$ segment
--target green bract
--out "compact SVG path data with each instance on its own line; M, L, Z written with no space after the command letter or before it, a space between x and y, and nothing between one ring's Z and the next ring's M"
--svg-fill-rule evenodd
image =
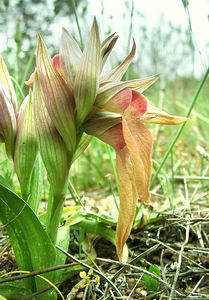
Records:
M44 103L47 109L49 115L56 127L58 131L62 136L70 153L73 153L75 149L76 145L76 139L75 124L74 111L75 107L72 93L67 85L63 79L58 72L54 69L50 57L44 44L40 36L38 39L37 58L37 72L40 85L42 91L42 95Z
M70 164L70 154L62 138L56 128L50 117L46 108L42 93L41 92L39 80L37 76L35 76L34 92L33 97L33 104L35 115L35 120L37 125L37 133L41 155L46 169L48 174L48 179L51 185L54 194L58 195L62 194L67 182L68 175Z
M30 186L33 170L37 155L38 149L38 144L36 134L32 105L32 92L30 91L29 95L25 98L20 108L18 115L18 127L16 137L15 147L14 164L15 170L19 180L21 188L23 198L26 200L30 193Z

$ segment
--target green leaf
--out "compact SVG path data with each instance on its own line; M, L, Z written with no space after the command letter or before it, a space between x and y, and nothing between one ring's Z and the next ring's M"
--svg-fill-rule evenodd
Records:
M31 291L21 287L17 286L17 285L15 286L11 284L5 283L4 286L0 285L0 300L21 300L23 297L28 295L31 294ZM18 284L19 286L19 283Z
M85 232L91 233L103 237L114 245L116 245L116 235L115 231L108 226L108 225L98 222L95 220L84 220L72 225L71 230L75 230L82 229L84 233Z
M75 207L64 207L62 215L62 220L63 226L70 226L70 227L75 224L76 224L85 219L84 214L83 216L83 211L82 207L78 206L73 206Z
M160 282L150 276L146 274L144 274L142 278L142 283L144 287L145 288L150 292L158 292L160 288ZM159 268L158 265L154 264L152 265L150 265L148 271L153 274L160 278L161 273Z
M58 232L56 244L66 251L68 251L69 245L70 231L70 227L68 226L61 226L60 228L59 226ZM58 251L55 265L64 265L66 261L66 255L60 251ZM60 269L60 270L55 271L54 282L59 283L61 284L63 280L62 278L65 271L64 269Z
M34 271L46 268L54 265L56 258L56 250L44 229L36 216L27 204L27 203L10 190L2 177L0 177L0 218L7 231L14 250L18 266L20 270ZM24 280L26 288L35 291L45 288L49 285L46 282L39 278L31 278ZM53 273L48 273L43 275L48 279L53 281ZM39 299L47 299L44 295Z

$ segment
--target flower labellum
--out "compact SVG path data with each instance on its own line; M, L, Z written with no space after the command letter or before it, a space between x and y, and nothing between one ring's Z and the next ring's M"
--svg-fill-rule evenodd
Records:
M120 202L119 216L117 228L116 241L117 253L120 261L125 262L127 259L127 249L125 243L131 231L135 215L136 207L138 200L146 204L150 203L149 188L151 178L152 166L152 151L153 141L152 136L148 128L143 124L144 119L152 124L154 119L158 123L162 123L163 117L165 124L174 124L184 122L188 119L172 116L160 110L160 119L158 119L159 112L153 109L149 110L150 108L147 98L138 92L126 88L121 91L110 99L104 106L102 113L105 114L105 108L117 112L118 121L115 125L107 126L108 123L104 121L102 127L97 124L94 128L88 125L88 120L85 126L88 134L93 134L106 143L110 144L116 151L116 166L118 175L118 179ZM98 112L93 115L89 121L91 125L98 120ZM148 117L152 114L152 119Z

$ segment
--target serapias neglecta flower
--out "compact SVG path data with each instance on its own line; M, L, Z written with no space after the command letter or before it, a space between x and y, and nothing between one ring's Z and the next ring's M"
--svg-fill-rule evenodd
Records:
M60 52L52 60L42 39L39 35L38 41L36 73L39 84L35 86L41 92L47 113L60 136L63 140L71 156L73 157L84 133L95 136L114 147L116 154L116 163L118 176L120 203L119 216L116 234L116 243L117 253L120 261L127 261L127 254L124 246L128 238L133 224L137 201L139 200L146 204L150 202L149 187L152 170L152 152L153 138L145 124L150 123L176 125L186 121L188 119L170 115L153 106L142 93L158 79L158 75L151 76L143 79L136 79L125 81L121 80L133 59L136 49L135 40L130 52L120 65L107 74L102 74L103 67L118 37L114 33L100 43L99 31L97 23L94 19L90 34L85 48L82 52L78 44L67 30L63 29L60 46ZM28 84L32 86L34 75L28 80Z

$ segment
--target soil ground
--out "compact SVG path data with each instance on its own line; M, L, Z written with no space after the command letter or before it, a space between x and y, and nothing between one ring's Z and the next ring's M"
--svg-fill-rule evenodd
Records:
M97 269L102 276L95 274L92 270L84 269L85 271L72 277L70 280L66 281L60 286L60 290L63 294L66 300L92 299L127 299L131 300L144 299L192 299L196 300L209 299L209 205L204 201L190 203L190 207L178 210L173 213L160 212L158 216L150 224L148 221L156 207L147 210L143 222L137 229L133 230L128 241L130 256L128 264L123 265L118 263L114 246L103 238L88 234L86 238L91 246L86 252L86 256L82 257L81 261L93 253L96 259L90 263L90 267ZM9 242L5 233L1 231L0 238L0 269L2 274L10 271L16 269L15 259ZM155 278L148 277L151 287L146 285L144 272L149 271L152 265L157 265L160 269L160 282ZM79 248L77 238L77 232L71 232L71 241L69 249L69 253L78 257ZM74 261L68 260L69 263Z

